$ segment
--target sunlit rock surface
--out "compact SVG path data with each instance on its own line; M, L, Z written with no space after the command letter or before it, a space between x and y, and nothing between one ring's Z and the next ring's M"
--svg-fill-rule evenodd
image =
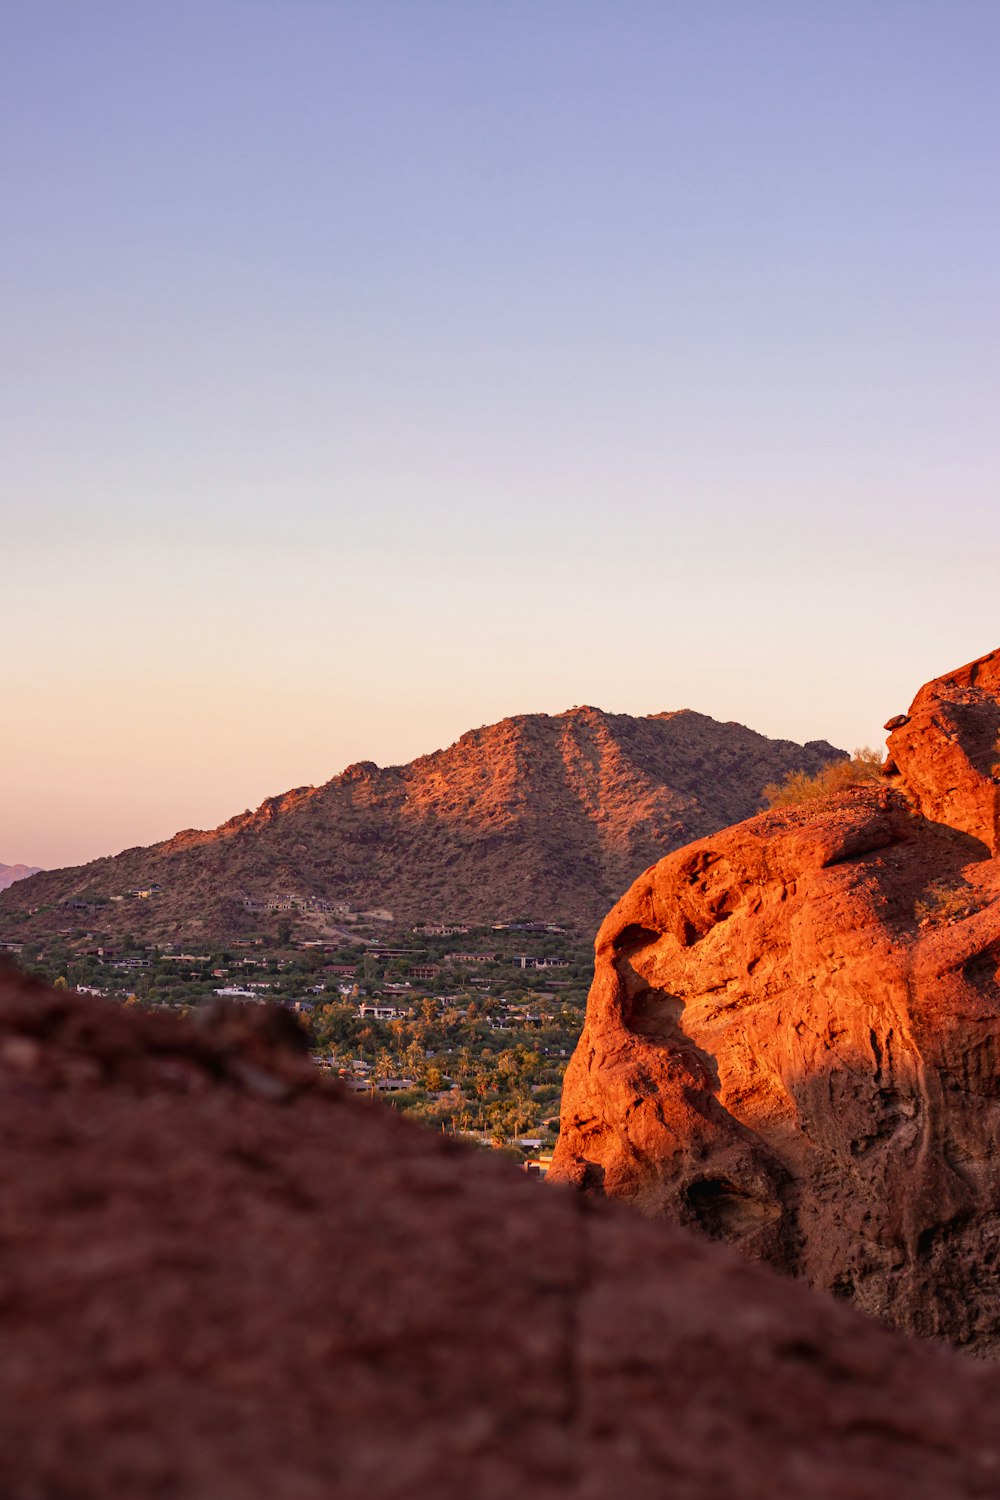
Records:
M1000 652L924 686L908 713L893 719L885 783L798 807L769 812L671 854L642 875L605 920L597 941L597 967L583 1034L567 1074L553 1178L634 1203L645 1213L690 1225L910 1332L942 1337L995 1356L1000 1352L1000 868L996 857Z

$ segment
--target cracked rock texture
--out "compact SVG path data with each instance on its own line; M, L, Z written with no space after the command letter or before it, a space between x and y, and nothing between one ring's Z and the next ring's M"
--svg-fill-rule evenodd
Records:
M830 1500L996 1496L1000 1483L996 1421L1000 1371L900 1336L699 1238L573 1193L546 1190L505 1163L432 1134L319 1078L299 1051L302 1040L284 1015L220 1013L203 1025L130 1012L7 977L0 981L0 1492L6 1500L331 1500L468 1500L625 1495L642 1500L772 1500L776 1494Z
M1000 1354L1000 871L997 858L997 736L1000 729L1000 651L921 688L908 714L894 717L884 782L825 800L765 813L671 854L640 876L601 927L585 1029L566 1075L559 1142L551 1176L699 1229L911 1333L941 1337L994 1357Z

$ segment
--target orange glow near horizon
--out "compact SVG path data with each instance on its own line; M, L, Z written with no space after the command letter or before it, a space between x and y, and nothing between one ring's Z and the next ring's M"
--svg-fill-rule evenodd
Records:
M14 0L15 60L5 80L4 441L0 446L3 562L0 862L59 866L217 823L295 785L323 782L357 759L399 764L504 716L586 703L635 715L687 707L777 737L879 745L882 725L928 679L997 645L995 575L1000 546L997 314L997 11L988 6L854 7L632 5L627 25L609 5L399 4L147 6L37 6Z

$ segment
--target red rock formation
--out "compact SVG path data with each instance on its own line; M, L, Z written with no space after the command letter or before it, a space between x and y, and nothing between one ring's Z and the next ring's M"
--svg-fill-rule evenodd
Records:
M551 1176L634 1202L645 1212L693 1225L911 1332L941 1336L993 1355L1000 1351L1000 869L995 858L996 784L991 774L1000 714L1000 652L924 687L889 739L891 775L883 784L755 818L671 854L640 877L602 925L585 1029L565 1079L561 1135Z
M960 829L981 840L993 855L998 852L998 818L1000 791L993 769L1000 763L1000 651L995 651L923 687L906 715L890 722L895 726L888 741L890 772L900 772L911 799L927 819Z
M553 1497L701 1500L879 1500L904 1492L909 1500L984 1500L1000 1486L999 1373L939 1349L913 1344L718 1247L578 1195L544 1190L511 1167L340 1093L283 1043L296 1038L280 1015L194 1023L135 1014L8 980L0 985L0 1489L5 1500L166 1500L398 1500L548 1500Z

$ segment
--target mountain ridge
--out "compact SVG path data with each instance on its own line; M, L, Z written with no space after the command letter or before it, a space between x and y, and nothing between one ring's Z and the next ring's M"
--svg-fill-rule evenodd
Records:
M687 708L638 717L611 713L585 705L557 715L525 714L467 731L453 744L397 767L357 761L322 785L292 788L209 830L183 829L160 843L34 877L13 895L0 895L0 922L20 913L32 929L45 930L67 901L90 901L112 928L156 936L190 917L189 928L220 933L244 931L251 924L243 903L288 891L316 901L386 908L404 922L444 915L482 921L530 915L594 926L608 903L647 865L667 851L757 811L764 785L798 769L812 773L845 753L820 740L803 745L768 738L734 722L722 723ZM151 898L117 900L130 892L159 886Z
M4 890L17 881L42 872L42 867L34 867L20 863L11 865L0 863L0 891Z

